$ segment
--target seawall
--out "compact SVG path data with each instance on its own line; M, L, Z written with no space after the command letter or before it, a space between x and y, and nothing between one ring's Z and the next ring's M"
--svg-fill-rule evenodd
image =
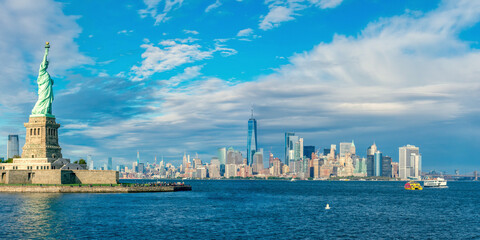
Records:
M120 185L114 186L100 186L78 185L59 185L55 186L47 185L49 186L31 185L0 185L0 192L19 193L128 193L151 192L165 192L186 191L190 191L192 190L191 186L187 185L167 186L124 186Z

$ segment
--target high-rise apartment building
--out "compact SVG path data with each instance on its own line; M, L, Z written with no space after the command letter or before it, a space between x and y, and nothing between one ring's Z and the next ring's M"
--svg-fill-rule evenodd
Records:
M252 111L251 117L248 121L248 129L247 148L247 164L252 165L253 163L253 156L257 150L257 124L256 120L253 115L253 108Z
M19 149L19 140L18 135L8 135L7 150L7 160L8 158L12 158L15 156L20 156Z
M422 162L421 155L419 152L419 148L413 145L407 145L399 148L399 177L402 179L407 179L411 178L418 179L421 177L421 166Z
M92 157L92 155L87 155L88 170L94 170L94 163Z

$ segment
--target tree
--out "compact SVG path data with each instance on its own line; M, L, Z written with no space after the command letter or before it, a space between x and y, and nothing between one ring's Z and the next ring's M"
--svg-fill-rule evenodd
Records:
M13 163L13 158L9 158L4 162L7 163Z
M87 164L85 160L84 159L80 159L76 161L75 160L74 164Z
M22 157L18 155L14 155L13 158L20 158Z

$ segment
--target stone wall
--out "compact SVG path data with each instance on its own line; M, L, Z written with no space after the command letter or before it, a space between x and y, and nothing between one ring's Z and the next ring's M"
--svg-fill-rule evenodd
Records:
M191 186L186 185L182 186L155 186L150 187L128 186L130 187L122 186L87 186L71 185L49 186L10 186L0 186L0 192L19 192L42 193L124 193L147 192L163 192L186 191L190 191L192 190Z
M119 179L119 175L117 171L110 170L106 171L100 170L64 170L57 169L53 170L0 170L0 183L9 184L117 184Z
M111 170L74 170L70 171L73 172L76 178L74 183L91 184L117 184L119 180L119 174L117 171Z

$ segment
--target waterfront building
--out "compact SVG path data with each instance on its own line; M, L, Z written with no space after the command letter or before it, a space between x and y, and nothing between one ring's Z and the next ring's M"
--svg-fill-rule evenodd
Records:
M355 167L354 168L354 176L357 176L362 177L367 176L367 159L365 158L360 158L360 157L355 155L354 158Z
M255 153L257 150L257 124L256 120L253 115L253 107L252 109L251 117L248 121L248 129L247 148L247 164L252 166L253 162L253 157Z
M377 147L375 143L375 141L367 150L367 176L375 176L374 173L375 173L374 169L375 167L375 157L374 157L376 150L377 152Z
M234 164L228 164L228 162L225 166L225 178L229 178L234 177L236 176L237 168L238 167Z
M382 171L380 172L382 172L381 176L386 177L392 177L392 158L388 156L383 156L382 159L381 165Z
M382 176L382 152L381 152L377 150L374 155L374 176Z
M8 135L7 150L7 160L8 158L12 158L15 156L20 156L19 149L19 139L18 135Z
M184 154L182 164L182 168L184 169L182 169L185 174L185 168L186 170L188 163L187 165L188 161L187 156L186 157L186 152L184 152Z
M407 179L411 178L418 179L421 177L421 166L422 162L421 155L419 152L419 148L413 145L407 145L399 148L399 177L402 179Z
M252 170L254 174L258 174L259 173L264 169L263 158L263 150L261 147L253 156L252 160L253 160L252 166Z
M273 153L269 152L269 168L273 166L274 157Z
M367 155L367 160L366 158L367 162L366 161L367 168L367 176L374 176L374 155Z
M313 159L312 156L313 153L315 153L315 146L305 146L304 145L303 150L304 157L311 159Z
M208 172L209 178L213 178L213 179L222 177L221 176L220 171L220 164L221 166L219 159L214 157L215 158L212 158L210 163L208 166Z
M399 163L397 162L392 162L392 178L398 178L399 176Z

